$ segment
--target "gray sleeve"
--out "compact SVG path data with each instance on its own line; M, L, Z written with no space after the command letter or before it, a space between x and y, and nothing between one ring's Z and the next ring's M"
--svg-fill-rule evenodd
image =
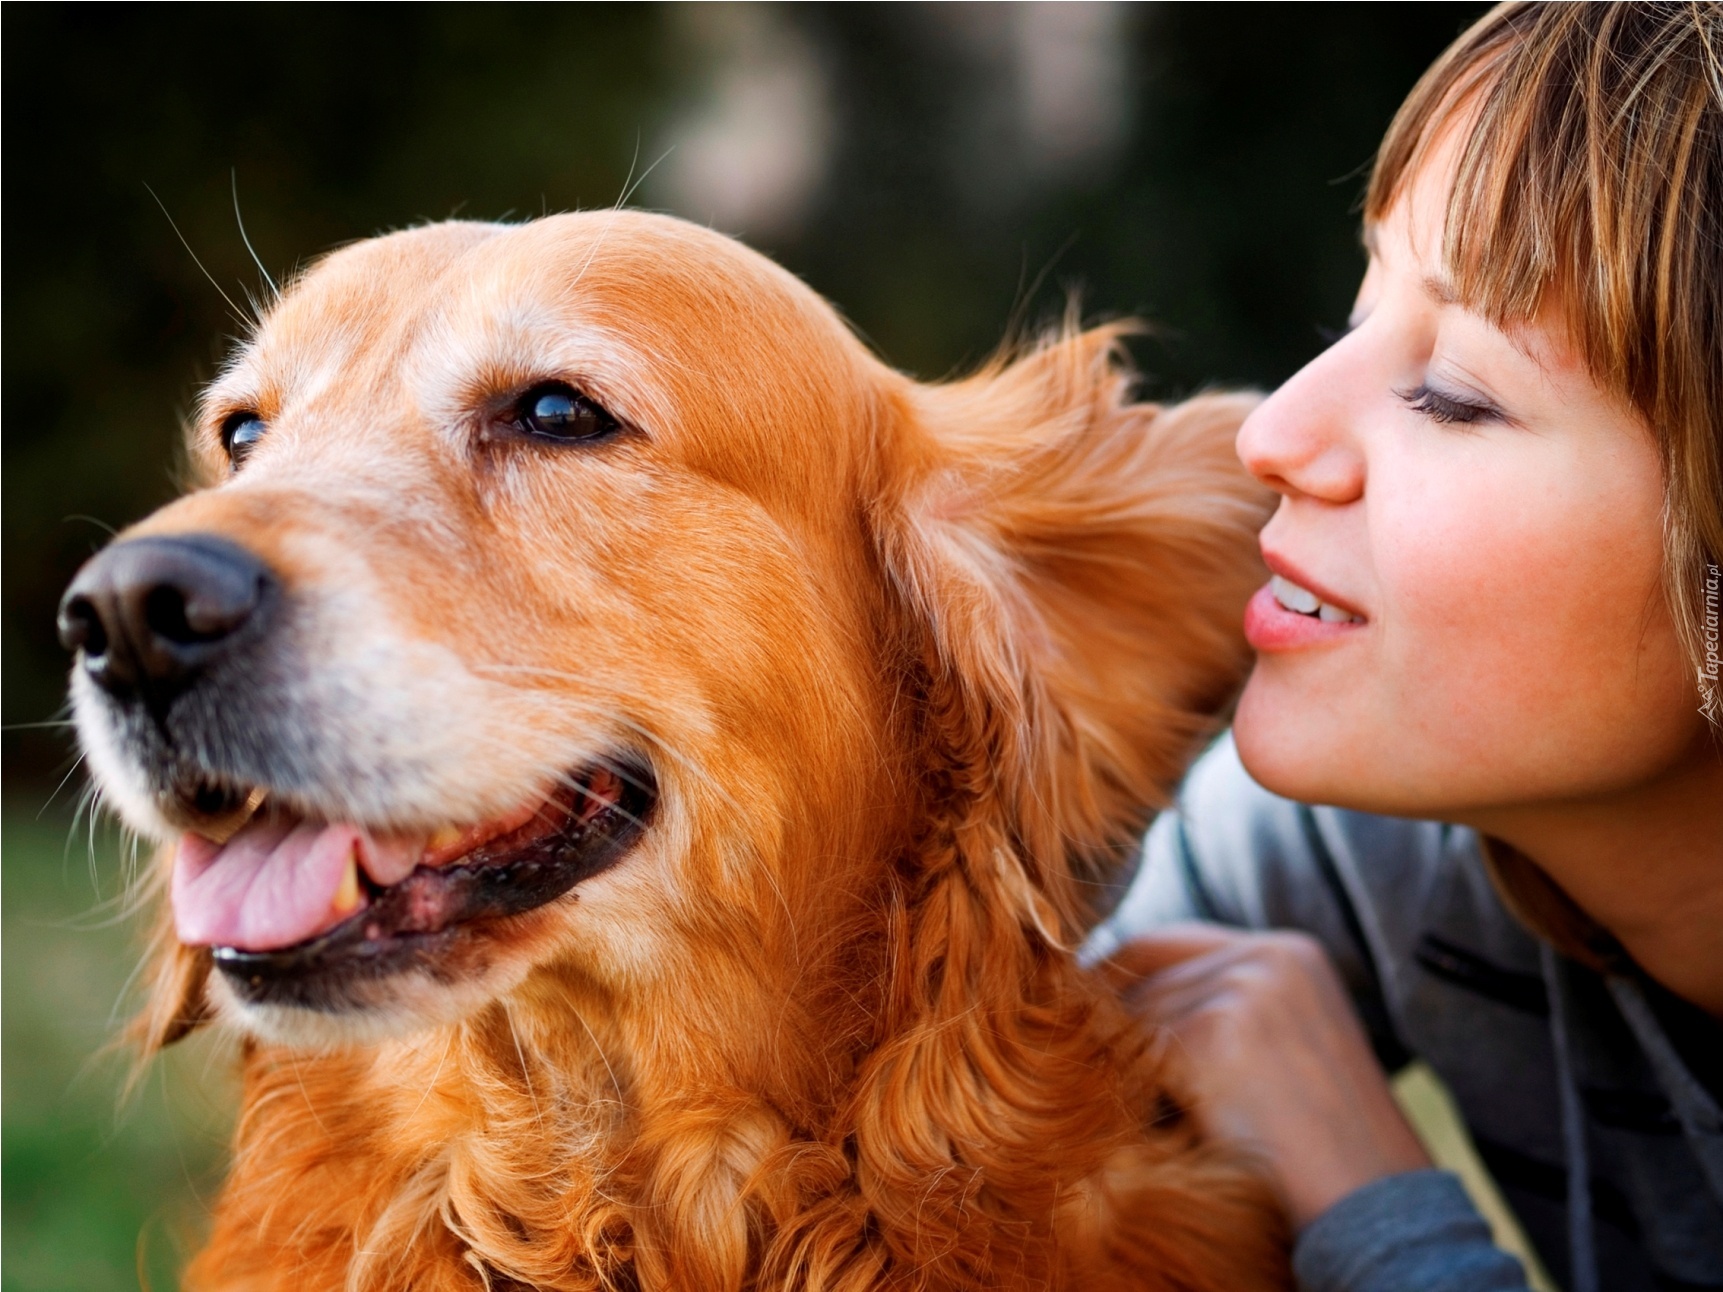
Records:
M1341 1199L1302 1231L1293 1253L1294 1272L1299 1292L1527 1292L1528 1282L1519 1260L1495 1247L1488 1227L1466 1195L1457 1177L1446 1171L1427 1169L1384 1177Z

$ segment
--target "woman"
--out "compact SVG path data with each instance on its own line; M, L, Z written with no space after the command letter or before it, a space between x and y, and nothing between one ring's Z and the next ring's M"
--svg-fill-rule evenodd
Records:
M1445 1079L1506 1196L1558 1281L1575 1292L1723 1285L1723 700L1718 681L1718 563L1723 557L1723 9L1716 4L1508 5L1481 18L1424 77L1389 128L1365 202L1366 272L1349 333L1260 405L1237 442L1247 467L1282 496L1261 543L1274 579L1250 604L1245 628L1260 656L1227 740L1210 749L1149 835L1134 887L1088 948L1137 978L1132 1000L1177 1036L1210 1131L1259 1153L1279 1180L1300 1235L1294 1263L1305 1289L1517 1289L1526 1285L1449 1174L1434 1171L1387 1088L1382 1070L1421 1056Z

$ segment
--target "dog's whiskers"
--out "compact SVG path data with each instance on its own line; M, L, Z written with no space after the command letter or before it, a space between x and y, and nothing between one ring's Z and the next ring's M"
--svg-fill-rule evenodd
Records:
M544 1128L543 1116L532 1078L527 1059L522 1046L512 1009L506 1000L501 1007L504 1018L508 1025L521 1070L523 1081L532 1104L541 1132Z
M558 779L562 785L575 790L590 800L603 802L607 810L616 813L633 826L644 829L647 823L644 819L629 811L618 803L595 799L585 787L583 783L565 774Z
M318 1129L326 1138L330 1132L318 1113L316 1104L305 1084L300 1065L300 1052L297 1048L289 1047L286 1052L287 1060L304 1100L306 1107Z
M616 1092L619 1103L626 1103L626 1098L621 1083L602 1045L581 1010L571 1008L570 1011L586 1033L609 1076L613 1088Z
M636 150L630 164L628 176L625 180L623 190L610 212L611 217L604 225L573 278L570 287L578 286L598 253L608 238L616 218L625 208L627 201L653 171L674 151L673 147L668 149L635 179L633 173L639 155L637 138Z
M36 816L37 821L41 819L60 792L73 777L85 761L86 754L80 751L66 773L61 779L40 808Z
M246 249L270 290L274 299L278 300L280 296L280 289L258 255L250 240L244 224L237 192L237 168L230 170L230 175L234 212L237 226ZM257 303L253 300L254 312Z
M444 1032L444 1046L436 1067L427 1083L419 1101L415 1106L409 1120L415 1117L434 1091L454 1044L455 1033L452 1029Z
M199 258L161 199L147 183L145 187L155 201L183 246L199 269L229 307L242 327L248 329L256 326L257 320L255 314L249 319L222 287Z

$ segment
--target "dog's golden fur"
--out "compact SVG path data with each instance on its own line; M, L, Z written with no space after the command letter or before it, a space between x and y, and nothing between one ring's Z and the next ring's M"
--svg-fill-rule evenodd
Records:
M1208 395L1168 409L1131 402L1116 330L1068 330L955 384L921 385L881 366L802 283L726 238L662 217L605 212L503 226L441 224L359 244L329 257L286 294L208 395L195 446L209 481L132 532L224 534L269 560L305 612L304 681L341 673L348 710L312 704L268 721L332 720L375 761L283 792L308 813L393 828L470 821L510 808L583 755L622 742L651 759L662 793L652 826L628 858L561 901L506 921L445 999L421 983L366 1026L254 1013L220 990L205 953L162 942L154 1001L138 1025L150 1049L219 1014L250 1031L233 1167L186 1286L199 1289L598 1288L1254 1289L1286 1285L1284 1222L1259 1178L1201 1144L1158 1049L1074 960L1093 882L1175 781L1243 671L1239 611L1260 577L1253 540L1266 505L1230 452L1246 398ZM570 450L496 441L472 410L548 375L578 384L630 428L611 445ZM271 428L252 461L229 479L215 430L232 407L257 408ZM170 833L129 783L124 753L85 730L104 787L138 825Z

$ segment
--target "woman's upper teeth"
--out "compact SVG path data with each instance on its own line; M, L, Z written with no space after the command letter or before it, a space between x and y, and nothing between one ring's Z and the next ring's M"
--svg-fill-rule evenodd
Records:
M1279 575L1271 577L1271 592L1277 602L1284 608L1296 613L1315 616L1324 622L1336 623L1351 622L1362 622L1360 618L1350 612L1325 602L1307 589Z

